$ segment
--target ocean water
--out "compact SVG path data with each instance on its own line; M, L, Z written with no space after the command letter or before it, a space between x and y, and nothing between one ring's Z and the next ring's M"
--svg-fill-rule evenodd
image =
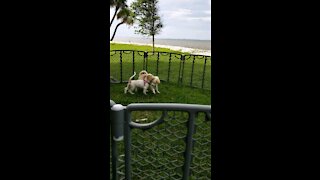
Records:
M199 40L181 39L159 39L155 38L155 44L160 45L176 46L190 48L206 50L211 50L211 40ZM152 44L152 39L150 38L142 38L124 37L116 37L115 36L114 41L122 42L137 43Z

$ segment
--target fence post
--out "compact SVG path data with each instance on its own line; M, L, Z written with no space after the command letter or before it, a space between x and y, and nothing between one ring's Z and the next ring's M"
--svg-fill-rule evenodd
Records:
M179 86L182 82L182 76L183 72L181 75L182 63L184 67L184 64L185 56L183 53L181 56L180 63L179 72L178 76L179 74L178 81Z
M157 60L156 73L157 77L158 76L159 70L159 60L160 56L159 58L160 53L158 52L157 56Z
M172 54L171 52L169 58L169 62L168 73L167 82L169 82L170 72L171 62Z
M193 136L195 129L195 120L196 116L195 111L189 111L189 116L187 124L188 130L186 140L185 138L186 144L186 149L184 153L185 161L183 167L183 180L185 180L189 179L190 173L190 167L192 160L192 150L194 142Z
M118 157L117 142L123 140L123 136L124 120L124 111L125 107L120 104L115 104L112 100L112 103L110 99L111 114L110 112L111 126L112 141L111 139L112 146L112 176L113 180L115 180L119 179L117 171L118 163Z
M120 81L122 84L122 51L120 51Z
M190 83L190 87L192 87L193 75L194 71L195 57L196 56L193 56L192 67L191 78Z
M181 85L183 82L184 68L186 58L185 55L183 55L182 60L182 69L180 81Z
M147 63L148 53L146 50L144 53L144 64L143 62L144 67L143 70L144 68L147 72Z
M206 68L207 58L206 56L205 59L203 71L202 82L202 86L201 86L203 90L204 86L205 72Z
M133 50L132 52L133 54L132 59L133 65L132 74L134 74L135 70L135 59L134 58L135 54ZM133 79L135 79L134 76Z

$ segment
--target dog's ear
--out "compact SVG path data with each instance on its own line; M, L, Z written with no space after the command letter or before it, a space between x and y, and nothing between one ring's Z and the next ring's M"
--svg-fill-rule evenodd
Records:
M153 77L152 74L148 74L146 77L149 82L152 78Z

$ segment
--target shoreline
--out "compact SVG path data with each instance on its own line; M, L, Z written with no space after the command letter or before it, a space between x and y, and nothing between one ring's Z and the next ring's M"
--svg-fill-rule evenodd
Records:
M155 47L164 48L166 48L177 51L186 52L191 54L200 55L211 56L211 50L207 50L192 48L183 47L179 46L162 45L159 45L155 44ZM113 41L109 43L126 44L143 45L152 46L152 44L148 43L141 43L129 42L117 41Z

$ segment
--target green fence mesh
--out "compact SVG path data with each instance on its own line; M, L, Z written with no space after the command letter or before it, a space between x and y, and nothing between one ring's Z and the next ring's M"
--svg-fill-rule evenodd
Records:
M131 177L135 180L145 180L174 179L183 179L184 154L186 149L186 140L188 128L188 112L183 112L169 111L164 119L164 122L150 129L144 130L136 128L133 128L131 132L131 158L129 161L131 164ZM190 169L190 174L189 179L211 179L211 121L206 121L204 113L199 113L197 118L192 120L195 120L195 132L193 135L194 144L192 152L192 159ZM160 116L161 112L140 111L132 112L132 121L142 124L152 122L155 117ZM124 142L118 142L119 158L118 174L120 179L125 179L124 154Z

